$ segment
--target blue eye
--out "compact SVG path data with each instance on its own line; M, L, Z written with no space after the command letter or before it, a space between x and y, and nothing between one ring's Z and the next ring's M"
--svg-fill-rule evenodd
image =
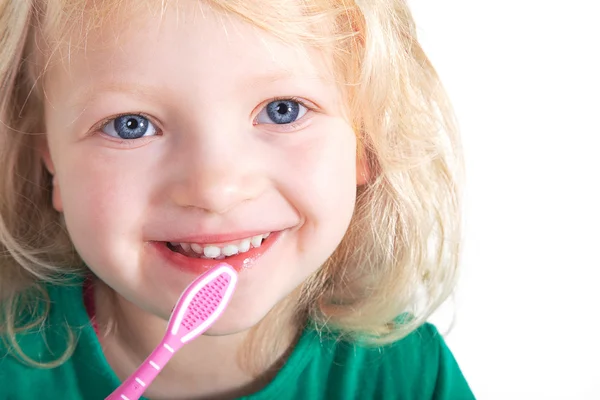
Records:
M156 134L156 129L152 123L146 118L140 115L130 114L132 115L123 115L112 120L102 128L102 132L103 132L112 137L124 139L137 139L146 136L151 136Z
M289 124L294 122L306 114L307 108L298 102L293 100L277 100L269 103L261 110L256 119L256 122L260 124Z

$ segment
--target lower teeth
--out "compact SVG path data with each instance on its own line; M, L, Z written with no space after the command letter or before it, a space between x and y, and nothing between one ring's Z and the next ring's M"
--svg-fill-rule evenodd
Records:
M197 253L188 254L180 252L180 254L182 254L186 256L186 257L195 258L207 259L220 260L227 258L229 256L221 255L217 257L208 257L204 255L197 254Z

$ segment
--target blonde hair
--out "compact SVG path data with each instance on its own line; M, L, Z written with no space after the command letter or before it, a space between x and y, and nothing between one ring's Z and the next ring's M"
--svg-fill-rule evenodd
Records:
M327 262L300 289L300 304L293 305L321 329L377 345L399 340L421 325L452 291L456 280L461 232L460 187L462 176L462 162L459 139L451 107L436 73L417 40L414 22L405 0L352 1L348 0L306 0L295 2L278 2L270 9L262 2L223 0L206 1L216 9L236 16L291 43L322 48L331 54L336 76L346 96L349 114L359 140L359 151L369 169L368 183L359 187L353 220L342 242ZM124 2L120 0L94 2L95 8L88 10L83 0L22 0L2 3L0 11L0 164L4 167L0 179L0 297L3 301L2 325L13 348L19 349L16 340L18 313L32 291L43 291L41 284L81 266L58 214L51 205L52 181L35 149L36 133L44 132L42 89L44 67L66 39L76 32L84 40L87 33L101 25L104 17L121 9ZM252 339L268 341L270 337L261 335ZM68 351L57 363L69 358Z

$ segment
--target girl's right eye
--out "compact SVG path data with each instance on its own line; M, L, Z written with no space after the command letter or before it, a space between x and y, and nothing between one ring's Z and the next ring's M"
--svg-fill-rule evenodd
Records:
M111 120L101 128L102 132L112 137L129 140L138 139L145 136L152 136L157 134L157 130L151 122L145 117L141 115L131 114L120 116Z

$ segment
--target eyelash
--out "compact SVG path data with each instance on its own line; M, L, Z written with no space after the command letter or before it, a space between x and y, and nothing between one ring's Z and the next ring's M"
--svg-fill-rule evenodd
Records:
M294 96L290 97L282 96L278 96L280 97L275 97L268 100L262 103L264 105L259 109L261 110L265 107L270 103L280 101L288 101L295 102L305 107L309 111L314 111L316 107L313 105L307 103L307 101L301 98L295 97Z

